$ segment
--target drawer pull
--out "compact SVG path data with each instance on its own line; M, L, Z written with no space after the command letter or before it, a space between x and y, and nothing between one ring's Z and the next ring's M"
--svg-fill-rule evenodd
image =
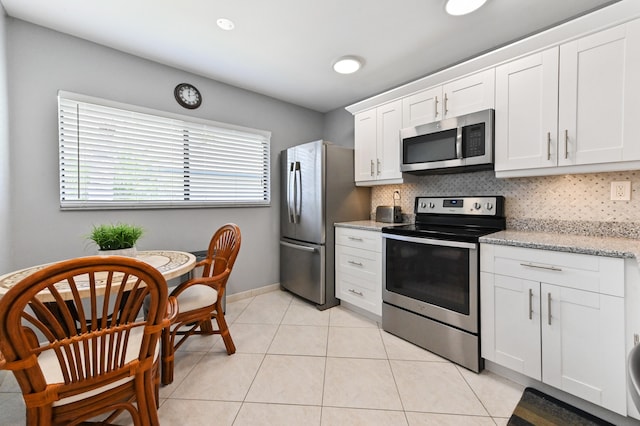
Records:
M548 266L538 265L530 263L520 263L521 266L533 268L549 270L554 271L562 271L562 269L557 267L552 266Z
M551 325L551 294L549 291L548 296L548 325Z
M532 317L533 309L532 301L533 297L533 293L532 289L529 289L529 318L531 321Z
M359 296L363 296L365 295L361 292L353 289L348 289L348 291Z
M349 264L361 267L363 267L363 264L361 262L357 262L350 260L348 262Z
M363 239L359 237L355 237L349 236L348 239L354 241L363 242Z

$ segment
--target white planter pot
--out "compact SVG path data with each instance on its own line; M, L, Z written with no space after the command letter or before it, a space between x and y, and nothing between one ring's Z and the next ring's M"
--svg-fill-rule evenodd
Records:
M111 250L98 250L98 254L101 255L114 255L130 257L135 257L137 256L137 252L136 247L132 247L132 248L123 249Z

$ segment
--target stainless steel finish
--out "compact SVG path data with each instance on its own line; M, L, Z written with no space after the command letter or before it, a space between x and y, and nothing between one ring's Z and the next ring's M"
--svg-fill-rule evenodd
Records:
M551 134L549 131L547 134L547 160L550 160L551 158Z
M364 294L362 292L354 290L355 289L348 289L349 292L355 294L359 296L364 296Z
M547 301L548 307L547 305L548 311L548 325L551 325L551 294L550 291L547 295Z
M371 160L371 167L370 165L371 172L371 176L373 177L375 172L374 171L374 162L375 161Z
M464 248L472 250L477 250L477 244L473 243L469 243L456 241L452 241L433 239L418 237L413 237L401 235L389 234L383 233L382 235L383 239L392 239L397 240L416 243L421 244L427 244L431 245L449 247Z
M305 246L300 245L291 243L284 241L280 240L280 245L298 250L306 251L311 253L319 251L317 247Z
M379 176L381 173L381 163L379 159L377 159L377 175Z
M636 333L634 335L634 346L640 344L640 335Z
M568 131L569 130L565 129L564 134L564 158L567 159L568 157Z
M382 295L383 301L398 307L427 316L431 318L472 333L478 333L478 254L478 244L461 242L409 237L382 233L382 253L386 253L387 239L393 239L421 244L437 245L442 246L464 248L469 250L469 300L470 310L468 315L463 315L453 311L396 293L388 291L385 284L382 289ZM382 256L383 283L386 283L386 256Z
M530 321L532 319L533 311L533 290L531 289L529 289L529 317Z
M562 269L557 267L551 266L532 264L534 263L520 263L521 266L533 268L542 269L553 271L562 271Z
M409 341L430 351L453 361L475 372L479 372L483 368L482 361L479 355L479 337L462 331L458 329L385 303L382 305L382 326L384 330Z
M363 240L362 238L358 237L349 236L348 238L349 240L362 242Z
M353 160L353 149L337 146L325 141L320 140L296 146L281 152L282 172L281 176L280 265L280 283L282 287L317 304L319 309L325 309L339 304L339 300L335 297L335 237L333 223L339 222L368 219L370 206L370 188L357 188L354 183Z
M500 213L494 207L498 204L497 197L419 197L417 200L417 207L415 213L434 213L460 215L487 215L496 216ZM444 207L445 201L450 200L464 198L464 208L454 207Z
M379 222L392 223L397 223L402 222L401 206L393 206L377 206L375 219Z
M361 267L364 265L360 262L356 262L351 260L348 261L349 264Z
M461 159L463 158L462 147L462 130L460 127L457 130L456 143L456 157L457 159Z
M443 118L442 120L406 128L400 131L401 139L401 154L404 150L404 139L413 137L457 128L460 129L465 126L481 123L485 122L485 154L480 156L461 158L461 150L458 146L459 139L456 142L456 158L454 159L422 163L413 163L409 164L401 163L400 167L402 172L422 172L426 170L434 170L461 167L487 165L493 164L494 160L494 145L493 141L494 131L494 110L490 109L457 117L447 118ZM456 137L461 138L460 132ZM445 95L445 108L447 100Z
M438 102L439 104L438 98L439 97L435 96L434 109L434 118L437 118L438 116Z

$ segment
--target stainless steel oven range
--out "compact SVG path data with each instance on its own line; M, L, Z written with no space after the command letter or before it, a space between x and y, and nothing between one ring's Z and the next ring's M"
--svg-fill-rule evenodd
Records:
M505 229L504 198L500 196L484 196L480 197L417 197L415 203L415 224L383 228L383 294L382 327L387 331L476 372L484 368L480 356L479 289L479 237Z

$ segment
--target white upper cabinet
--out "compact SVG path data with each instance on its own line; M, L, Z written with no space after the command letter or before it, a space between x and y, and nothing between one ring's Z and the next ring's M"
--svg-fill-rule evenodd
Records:
M417 93L404 98L402 107L403 111L402 127L410 127L431 122L462 115L494 107L494 92L495 80L494 69L492 68L447 83L441 86L437 86Z
M577 172L592 172L625 169L621 163L640 160L640 144L634 143L633 124L640 114L640 20L635 20L496 67L496 171L498 176L546 174ZM515 174L505 173L510 171L521 171Z
M361 185L398 184L403 182L403 177L400 171L400 130L402 126L402 101L398 100L355 115L355 139L354 143L355 153L355 178L356 184Z

